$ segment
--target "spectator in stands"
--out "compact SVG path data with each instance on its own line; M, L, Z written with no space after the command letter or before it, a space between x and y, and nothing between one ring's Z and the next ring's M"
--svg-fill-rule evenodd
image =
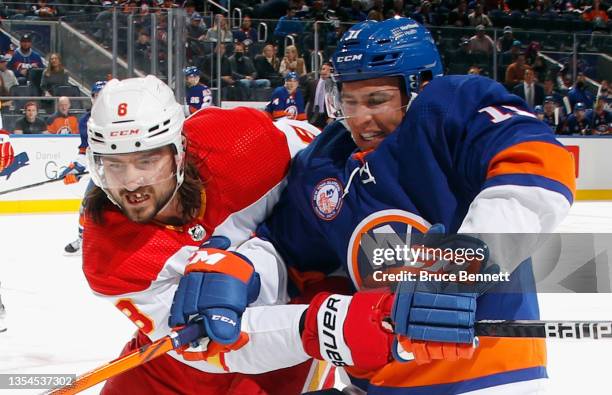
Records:
M192 23L191 22L191 17L196 10L196 6L195 2L191 0L187 0L183 5L183 7L185 14L185 20L186 24Z
M457 7L452 10L449 15L448 24L458 27L465 27L470 25L469 16L467 10L467 3L465 0L461 0L457 5Z
M273 34L277 42L281 45L284 41L286 36L290 36L298 37L304 30L304 23L296 16L296 12L295 8L291 7L287 9L287 14L280 18L276 26Z
M233 43L234 39L233 34L226 19L224 15L218 13L215 17L215 21L212 27L207 31L206 38L207 41L216 42L218 41L218 25L220 28L221 35L220 40L223 43Z
M369 20L377 21L380 22L384 20L384 16L377 10L373 9L374 10L369 11L367 18Z
M604 110L608 112L612 112L612 91L607 80L603 80L602 79L600 88L598 94L598 100L602 101L604 104Z
M525 55L521 53L517 57L516 61L508 66L506 70L505 77L505 83L508 87L512 87L523 81L525 74L525 70L531 67L525 63Z
M301 93L299 89L299 76L294 72L289 72L285 77L285 85L277 88L273 91L270 101L266 107L265 110L271 118L275 120L281 118L286 117L290 119L306 120L304 101Z
M240 101L245 99L245 93L235 79L233 78L231 66L228 58L226 54L226 48L224 43L218 43L214 52L206 56L200 70L210 70L210 64L213 64L212 71L212 76L207 76L206 81L212 81L212 86L217 87L217 54L221 55L221 65L220 70L221 80L221 84L224 89L225 99L230 100L236 100Z
M8 63L11 58L9 55L0 55L0 76L3 81L3 84L7 91L10 92L11 87L18 84L17 79L14 74L12 70L8 68Z
M296 46L290 45L285 48L285 55L280 64L279 72L285 77L289 72L293 72L297 73L300 77L306 74L306 70L305 63L303 58L299 57L298 51Z
M604 110L604 102L601 100L596 100L595 106L593 110L588 110L593 113L586 116L590 121L590 125L592 131L593 129L594 134L612 134L612 114Z
M539 81L543 81L548 73L548 68L547 64L542 56L538 54L535 59L531 64L531 66L535 74L537 80Z
M394 16L402 17L406 17L407 16L405 8L404 1L402 0L394 0L393 3L392 10L394 14Z
M175 4L174 0L163 0L163 2L160 6L160 8L165 9L177 8L178 6L179 5Z
M248 98L252 96L252 90L256 88L270 88L270 81L262 78L257 78L256 70L252 61L245 53L245 46L243 42L236 42L233 55L229 57L229 61L232 72L232 76L242 87Z
M307 88L309 93L307 101L308 101L306 110L309 123L323 129L328 122L328 118L325 103L325 85L331 76L332 64L329 62L324 62L321 66L318 79L308 82L309 86Z
M44 66L42 58L37 52L32 49L32 38L30 34L24 34L20 40L20 46L15 51L8 65L10 69L14 72L16 77L24 82L27 80L28 73L31 68L43 68Z
M351 7L349 11L348 10L348 15L349 21L361 22L367 19L367 15L363 12L363 5L360 0L353 0L351 3Z
M51 134L79 134L78 125L78 120L76 116L70 114L70 102L69 97L63 96L58 99L57 111L47 119L47 132Z
M10 96L9 91L4 84L4 80L0 77L0 109L4 108L8 108L12 105L12 101L3 99L3 97ZM0 125L0 129L2 128Z
M503 33L502 37L497 40L497 50L502 53L510 51L515 41L513 34L512 27L510 26L505 26L503 29Z
M39 0L37 3L31 6L31 10L29 14L34 18L31 19L48 19L55 18L58 13L57 9L51 5L49 5L47 0Z
M566 123L565 130L565 134L575 134L588 135L592 134L590 127L590 122L586 116L586 112L587 108L585 104L581 102L579 102L575 105L573 113L568 116Z
M582 15L584 20L590 22L598 22L598 20L606 24L609 18L605 9L602 9L600 0L593 0L593 6L585 11Z
M253 43L257 42L257 33L256 29L252 25L252 18L248 15L244 15L241 26L239 30L234 34L234 38L238 41L244 43L244 44L248 50Z
M556 107L563 107L563 96L555 88L555 82L553 76L547 75L544 80L544 84L543 86L544 90L545 104L548 97L551 99Z
M13 45L11 39L5 32L0 30L0 55L2 54L6 55L13 52ZM0 26L2 22L0 19Z
M283 84L283 78L279 71L280 65L280 61L274 54L274 48L272 44L268 44L263 47L262 54L257 55L254 60L254 64L258 77L266 79L270 81L273 87L279 86Z
M138 37L134 49L134 54L136 66L141 69L146 70L150 67L150 56L151 50L150 35L148 31L144 30L138 33Z
M558 134L562 134L562 129L565 123L565 119L563 115L562 110L555 105L554 100L552 96L546 96L544 100L543 109L543 120L551 129L554 133Z
M479 66L475 65L471 65L473 66L470 66L467 72L468 75L481 75L482 71L482 70Z
M431 25L437 25L436 18L434 14L431 10L431 4L428 0L424 0L416 13L412 13L412 18L421 24L430 26Z
M186 29L187 33L187 39L188 57L193 63L195 58L205 56L206 54L206 46L205 42L207 29L202 20L202 16L196 12L192 12L190 19L190 23L188 24Z
M544 91L543 87L538 84L536 84L535 79L534 71L531 69L525 69L523 82L515 86L513 90L513 93L524 99L528 103L529 108L533 109L537 105L542 105L544 98Z
M469 49L470 53L475 54L484 54L488 55L492 53L494 49L494 43L491 37L485 34L485 27L482 25L477 25L476 28L476 34L469 39Z
M43 133L47 131L47 125L42 119L38 117L38 105L34 102L30 101L25 104L24 109L24 117L20 118L16 121L15 128L13 133L18 134L39 134Z
M482 25L485 27L491 27L492 23L488 16L483 13L483 7L481 3L477 3L472 13L468 15L468 18L470 26L475 26Z
M500 55L500 66L506 67L511 64L515 62L519 54L521 54L521 42L518 40L514 40L511 47L508 51L504 52Z
M51 53L48 58L48 65L42 74L41 85L41 90L48 95L52 95L53 91L55 87L68 85L68 81L69 77L63 66L60 55L57 53Z
M594 100L593 99L593 94L587 90L585 81L586 77L582 72L578 72L576 80L574 84L570 89L567 96L568 96L572 110L576 104L580 102L584 104L588 108L592 108Z

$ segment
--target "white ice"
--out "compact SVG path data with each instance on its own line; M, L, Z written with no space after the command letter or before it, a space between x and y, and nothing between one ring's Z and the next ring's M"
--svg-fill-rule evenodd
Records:
M90 290L82 273L80 257L64 257L62 248L76 237L77 214L0 216L0 294L7 310L8 331L0 334L0 374L53 373L62 374L83 373L114 359L136 329L118 310L107 302L97 299ZM550 341L548 350L549 394L608 394L612 341ZM542 294L540 298L542 319L591 320L612 320L612 294ZM612 202L578 202L560 228L562 232L587 232L612 233ZM24 390L0 390L0 394L36 394L42 391ZM100 385L84 393L98 393Z

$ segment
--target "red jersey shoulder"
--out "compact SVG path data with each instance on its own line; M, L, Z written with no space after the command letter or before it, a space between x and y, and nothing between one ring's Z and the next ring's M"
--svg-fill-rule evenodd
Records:
M221 223L229 214L239 211L257 201L282 180L288 172L291 158L286 136L283 132L277 129L267 115L261 111L250 108L240 107L233 109L207 108L196 113L185 122L184 131L187 137L188 153L195 158L205 185L207 206L206 221L209 225Z
M109 209L104 214L104 222L100 224L94 222L88 215L85 219L83 246L83 271L92 290L105 295L117 295L145 290L156 279L170 257L184 245L192 244L183 234L152 224L138 224L131 221L116 209Z

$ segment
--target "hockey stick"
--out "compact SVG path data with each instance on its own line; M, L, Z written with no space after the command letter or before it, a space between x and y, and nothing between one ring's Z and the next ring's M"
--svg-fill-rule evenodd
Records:
M11 189L3 191L0 191L0 195L8 194L9 193L18 191L51 183L63 180L63 178L57 178L53 179L47 180L32 184ZM80 177L90 173L87 171L83 172L75 175L80 179Z
M612 321L556 321L518 320L514 321L496 320L485 320L476 322L475 329L476 336L502 337L518 337L537 338L560 339L580 339L593 340L608 339L612 340Z
M112 377L136 367L167 353L169 351L190 343L205 335L202 324L194 323L178 331L172 333L150 344L144 346L139 349L118 358L108 363L77 377L73 383L67 386L51 390L44 393L51 395L69 395L76 394L84 390L102 382Z
M612 321L528 321L485 320L477 322L475 326L475 336L502 337L542 338L557 339L586 339L591 340L612 339ZM45 392L50 395L72 395L80 392L110 378L147 362L162 355L171 350L187 344L205 335L200 324L192 324L180 330L141 348L80 376L71 385Z

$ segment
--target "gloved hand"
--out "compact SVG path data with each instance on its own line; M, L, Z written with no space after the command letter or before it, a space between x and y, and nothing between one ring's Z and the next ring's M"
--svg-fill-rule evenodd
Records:
M478 342L474 334L476 299L489 284L484 284L454 281L419 281L417 275L417 281L406 281L401 283L397 289L391 316L395 332L398 336L392 348L393 355L397 361L409 361L414 360L418 363L426 363L434 359L455 360L459 358L471 358ZM453 252L452 257L446 255L444 260L439 259L440 255L420 261L421 271L428 269L437 273L455 273L458 280L460 272L475 273L498 273L500 268L496 265L486 266L489 254L487 245L479 239L461 234L445 236L443 225L438 224L431 227L423 239L423 247ZM469 249L478 253L469 259L458 253Z
M206 355L201 355L202 360L218 352L240 348L248 341L248 336L240 330L241 318L248 304L253 302L258 298L260 287L260 279L253 266L247 258L237 253L224 251L231 244L227 238L220 236L214 236L205 243L191 257L174 297L170 313L169 323L170 327L182 326L195 319L201 320L207 335L214 344L209 344Z
M85 163L85 159L79 158L68 165L58 176L58 178L62 178L65 185L73 184L80 180L80 175L86 170L86 166L81 163Z

